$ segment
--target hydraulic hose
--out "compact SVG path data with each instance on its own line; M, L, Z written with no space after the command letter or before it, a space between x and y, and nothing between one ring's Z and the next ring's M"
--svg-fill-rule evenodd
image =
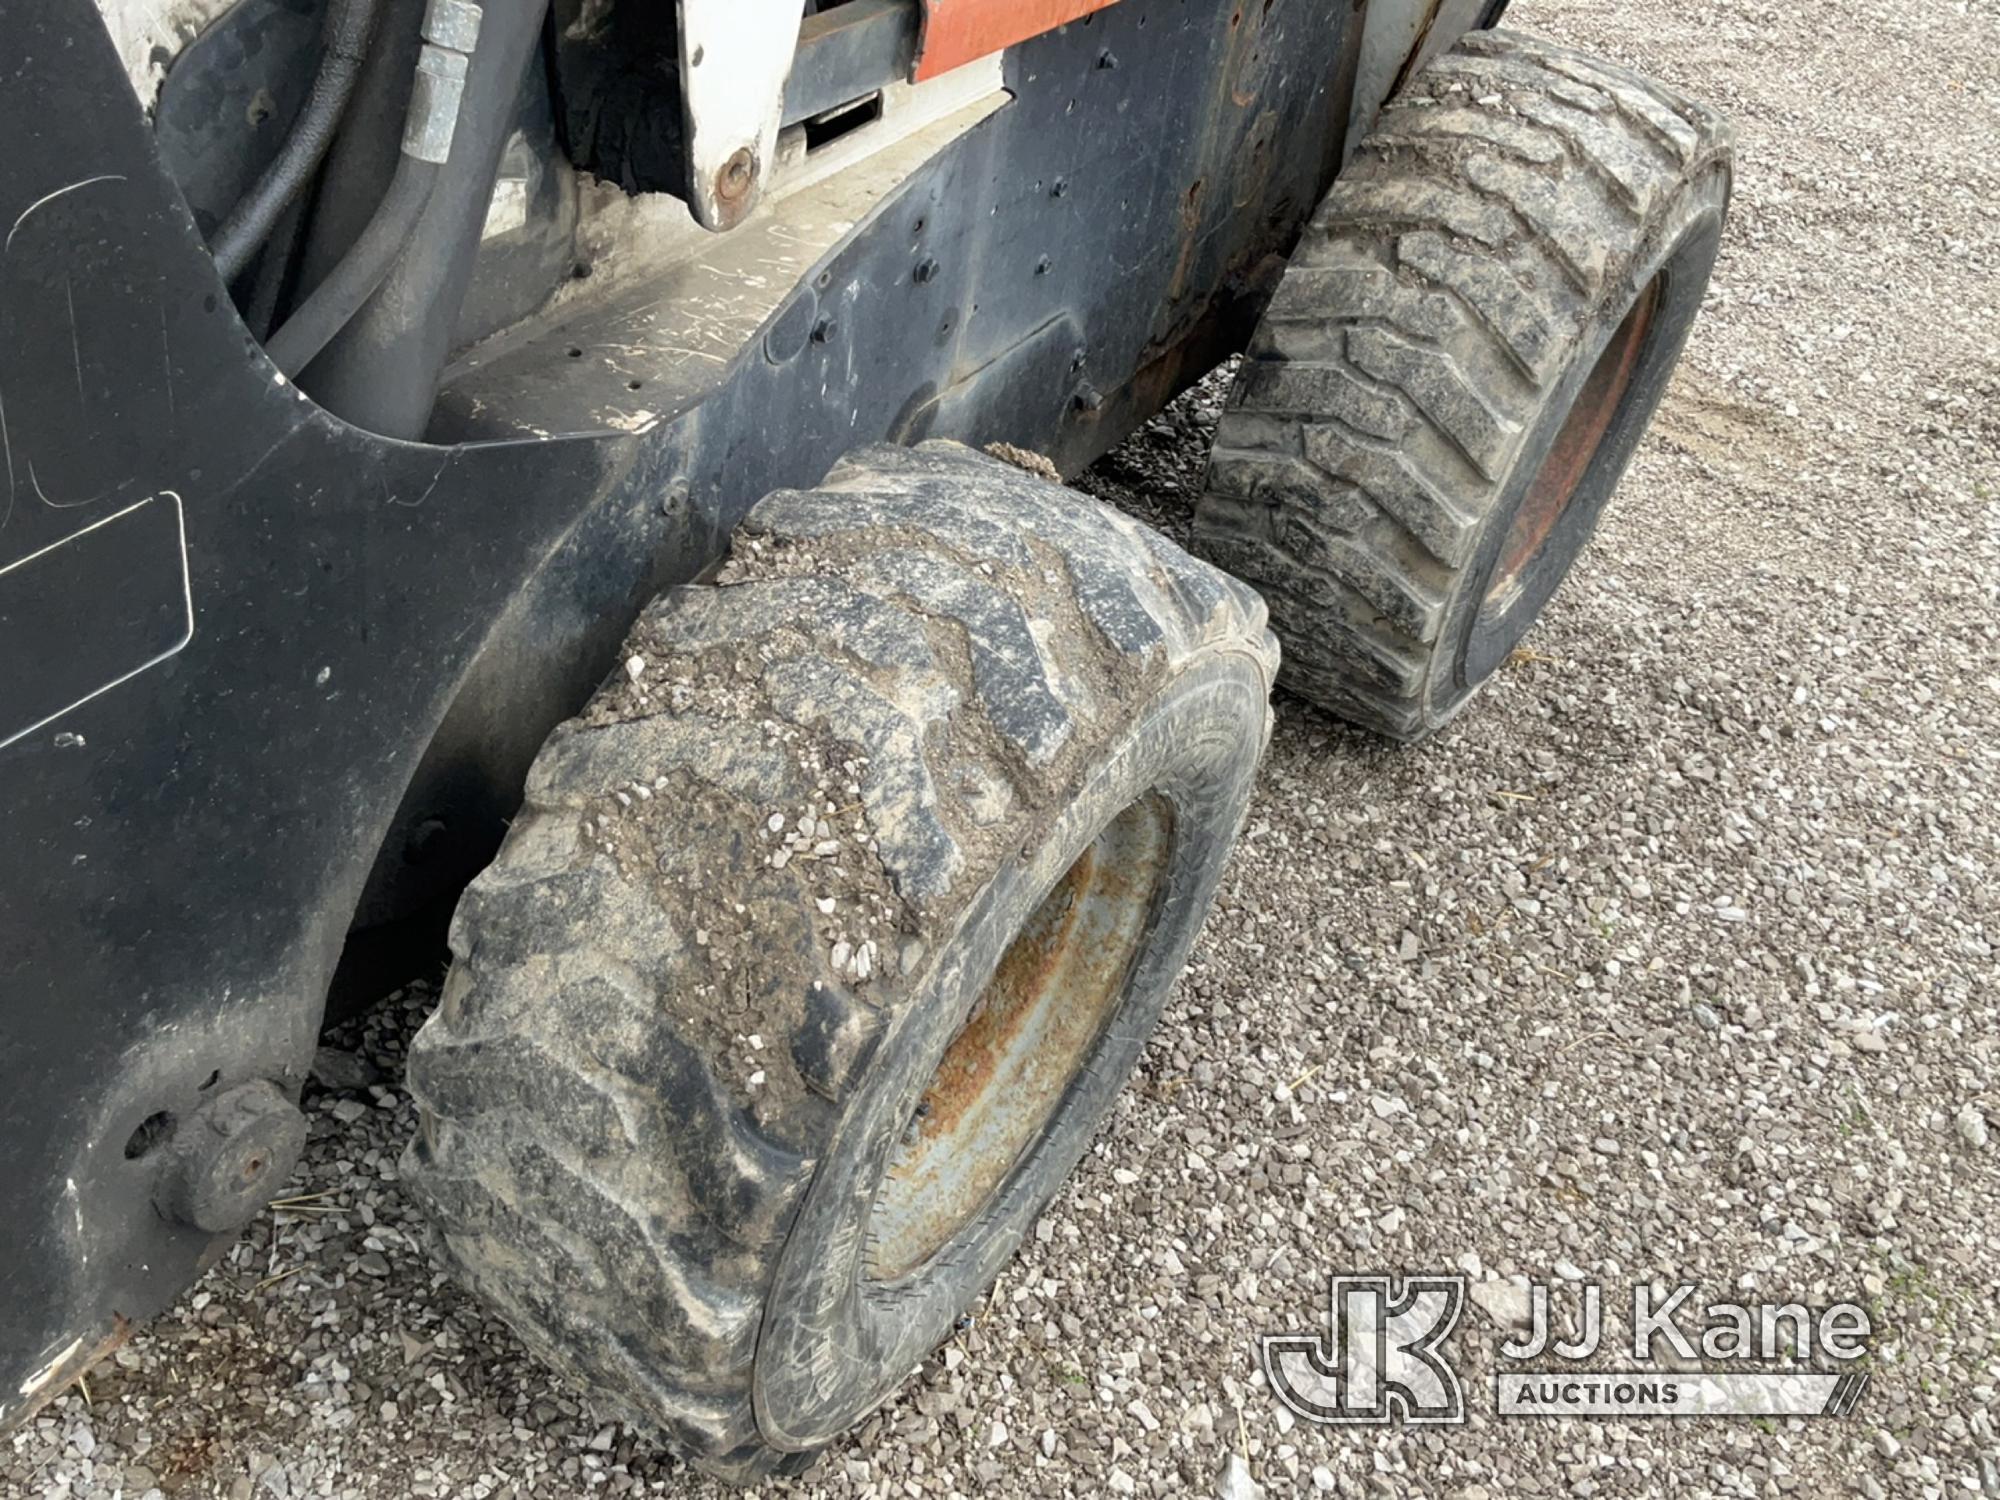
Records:
M234 206L215 234L212 251L225 283L236 280L282 213L298 196L324 158L356 87L381 7L381 0L333 0L326 17L324 50L307 99L276 156Z
M267 343L267 354L287 376L297 376L351 320L381 284L429 202L440 169L437 163L421 161L405 153L401 156L387 192L358 239L323 282L301 304Z
M301 384L313 401L361 429L384 436L416 440L425 430L477 258L502 151L518 120L518 105L540 46L549 0L490 0L466 85L465 99L450 157L411 240L376 293L305 374Z
M270 357L288 376L297 376L356 316L382 284L423 218L451 148L481 21L480 7L469 0L430 0L423 27L424 38L395 172L379 204L356 241L265 346Z

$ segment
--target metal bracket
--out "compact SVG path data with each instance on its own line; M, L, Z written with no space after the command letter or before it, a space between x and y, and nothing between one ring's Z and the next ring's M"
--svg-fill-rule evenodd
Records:
M801 0L683 0L680 9L681 62L689 167L689 206L697 222L718 232L735 227L754 209L770 172L782 117L784 93L799 38L803 7Z
M1482 12L1490 10L1491 0L1373 0L1366 9L1359 67L1344 154L1350 159L1387 101L1423 66L1478 24Z

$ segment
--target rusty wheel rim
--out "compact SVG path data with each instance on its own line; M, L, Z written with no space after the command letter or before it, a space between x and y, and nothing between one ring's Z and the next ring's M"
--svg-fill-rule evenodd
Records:
M1165 798L1155 795L1136 801L1106 827L1045 896L1003 955L992 979L947 1048L889 1159L869 1220L866 1272L875 1281L895 1281L923 1267L975 1220L1050 1126L1124 995L1134 962L1144 943L1169 864L1174 816Z
M1504 614L1576 496L1630 390L1662 298L1665 275L1655 277L1642 292L1593 367L1513 519L1483 601L1482 614Z

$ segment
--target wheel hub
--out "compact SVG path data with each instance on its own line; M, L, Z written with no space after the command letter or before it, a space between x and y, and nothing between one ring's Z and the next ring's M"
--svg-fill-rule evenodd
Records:
M1627 395L1661 299L1664 278L1656 277L1641 293L1595 364L1514 518L1481 608L1487 614L1502 614L1569 507Z
M1132 804L1097 837L1044 898L1000 960L996 973L945 1052L891 1158L870 1215L867 1271L877 1281L894 1281L924 1265L976 1216L1047 1127L1122 996L1130 967L1146 936L1171 849L1172 813L1164 798L1151 796Z

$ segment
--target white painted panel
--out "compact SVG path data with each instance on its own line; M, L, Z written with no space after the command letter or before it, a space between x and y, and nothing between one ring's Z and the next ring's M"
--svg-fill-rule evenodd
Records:
M784 89L796 50L803 13L802 0L682 0L680 15L684 93L689 141L692 209L697 220L709 229L729 229L748 215L768 182L781 119Z

